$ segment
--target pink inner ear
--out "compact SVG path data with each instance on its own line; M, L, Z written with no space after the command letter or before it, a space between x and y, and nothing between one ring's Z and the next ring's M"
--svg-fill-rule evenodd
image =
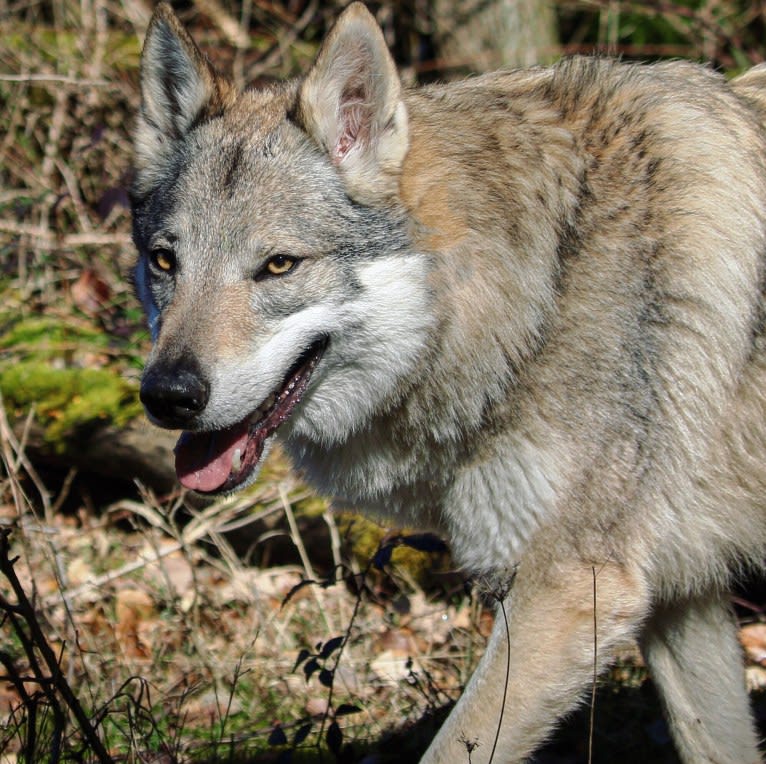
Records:
M333 158L336 163L341 162L356 144L369 142L372 129L372 115L369 103L365 97L365 92L361 86L344 92L340 105L339 114L341 128L333 152Z
M333 159L336 164L340 163L351 149L355 142L354 137L347 132L343 132L339 137L333 152Z

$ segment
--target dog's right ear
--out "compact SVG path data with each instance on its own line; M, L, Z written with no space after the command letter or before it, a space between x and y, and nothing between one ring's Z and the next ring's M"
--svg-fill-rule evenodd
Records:
M217 75L180 22L169 4L164 2L158 5L151 19L145 38L140 69L141 91L141 108L135 132L135 164L138 185L151 185L152 170L158 166L169 151L174 141L181 139L195 124L222 111L233 94L233 89L227 81Z
M384 201L392 196L398 187L398 174L408 147L408 123L399 76L381 30L373 16L361 2L354 2L343 12L321 47L315 63L299 87L295 118L327 154L338 169L346 184L351 197L363 203L374 203Z

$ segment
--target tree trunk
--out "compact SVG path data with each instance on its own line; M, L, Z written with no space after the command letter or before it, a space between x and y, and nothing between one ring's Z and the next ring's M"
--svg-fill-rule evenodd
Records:
M434 36L440 59L445 69L474 72L488 71L502 67L514 67L550 63L559 54L555 17L552 5L546 0L433 0Z

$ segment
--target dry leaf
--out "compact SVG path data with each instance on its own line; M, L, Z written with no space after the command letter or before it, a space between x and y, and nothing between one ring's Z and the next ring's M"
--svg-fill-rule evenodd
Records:
M12 709L18 707L21 703L21 699L17 690L14 685L9 682L0 682L0 719L4 720ZM2 759L0 759L0 764L2 764Z
M740 631L739 636L740 641L744 648L748 659L754 663L761 665L766 665L766 624L760 623L754 623L743 626Z
M146 592L138 589L124 589L117 592L116 599L116 634L118 641L127 657L138 658L148 658L151 653L151 646L148 632L146 628L146 621L155 615L154 602Z
M760 692L766 689L766 669L761 666L751 665L746 667L745 673L746 677L746 686L749 692Z
M76 307L88 316L97 316L102 313L111 296L110 286L91 269L84 269L75 283L71 286L71 296Z
M80 557L76 557L67 567L67 585L71 587L79 586L94 578L94 573L92 567Z
M375 649L382 651L389 651L395 655L400 656L408 656L419 651L413 634L410 629L401 628L399 629L387 629L376 641Z
M307 699L305 709L307 714L311 716L321 716L327 713L328 707L328 702L326 697L315 697L317 696Z

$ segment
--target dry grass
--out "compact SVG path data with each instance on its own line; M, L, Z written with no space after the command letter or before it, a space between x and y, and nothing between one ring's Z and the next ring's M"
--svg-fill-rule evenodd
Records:
M40 644L30 653L23 642L29 626L9 616L18 602L7 577L0 578L0 593L10 606L0 616L0 656L6 677L0 682L0 762L96 760L59 688L66 682L92 721L111 761L274 761L282 734L290 747L298 739L308 761L320 757L336 718L345 744L353 741L357 755L370 744L397 761L413 760L430 731L386 742L386 732L416 722L457 696L481 650L492 617L463 591L436 598L426 594L403 568L389 576L349 556L336 520L319 510L311 519L294 511L306 492L277 457L254 492L200 509L187 504L182 495L156 496L146 489L116 497L84 478L51 470L28 457L23 428L13 430L0 405L0 526L10 528L14 571L33 604L33 614L55 656L60 676L41 663ZM149 0L0 0L0 291L0 327L12 317L46 316L109 338L98 350L73 343L49 359L57 367L109 367L136 381L148 339L126 275L133 257L128 206L131 116L138 106L138 47L151 11ZM699 12L684 7L610 2L563 9L567 50L600 48L618 52L705 56L734 69L762 59L762 8L745 4L736 16L724 2L701 3ZM182 8L183 17L218 65L241 83L294 72L304 66L340 3L199 0ZM421 54L430 25L426 3L381 5L387 34L414 72L435 69ZM660 12L666 21L662 39L627 40L628 31ZM558 755L560 761L575 762L587 734L587 719ZM622 687L639 685L645 675L630 661L622 668ZM0 367L17 362L23 348L0 348ZM655 742L650 760L673 761L666 742ZM641 721L640 736L657 717L655 708ZM272 563L256 567L245 561L254 558ZM295 589L306 578L319 583Z
M76 518L52 512L47 518L33 509L13 444L5 440L3 456L7 477L2 486L1 523L10 527L16 575L35 604L35 616L57 658L63 676L91 717L99 720L99 734L114 760L145 761L162 752L165 761L224 760L232 745L239 760L256 761L256 752L265 750L276 723L291 742L297 730L311 726L303 746L314 751L322 726L328 729L337 711L344 741L379 739L387 729L415 720L455 696L478 651L476 623L482 612L466 597L456 605L429 601L422 591L377 573L364 575L338 557L338 583L329 583L328 571L317 573L293 517L292 497L300 490L288 475L278 486L244 498L222 500L181 523L176 521L182 510L179 500L164 504L147 494L142 502L123 500L94 516L83 509ZM62 761L84 744L75 721L63 702L52 703L37 681L8 682L9 672L0 699L0 753L24 753L26 761L42 761L57 733L62 735ZM283 517L272 533L288 534L304 563L255 568L243 564L226 537L270 515ZM2 626L4 650L18 676L32 677L34 671L15 625L6 617ZM30 708L37 708L35 752L29 750ZM326 513L327 540L338 537L334 518ZM0 594L15 603L7 580L2 580ZM313 674L307 669L309 654L320 655ZM53 707L62 706L65 723L53 719ZM323 656L323 647L333 640L337 647ZM309 578L318 584L298 586Z

